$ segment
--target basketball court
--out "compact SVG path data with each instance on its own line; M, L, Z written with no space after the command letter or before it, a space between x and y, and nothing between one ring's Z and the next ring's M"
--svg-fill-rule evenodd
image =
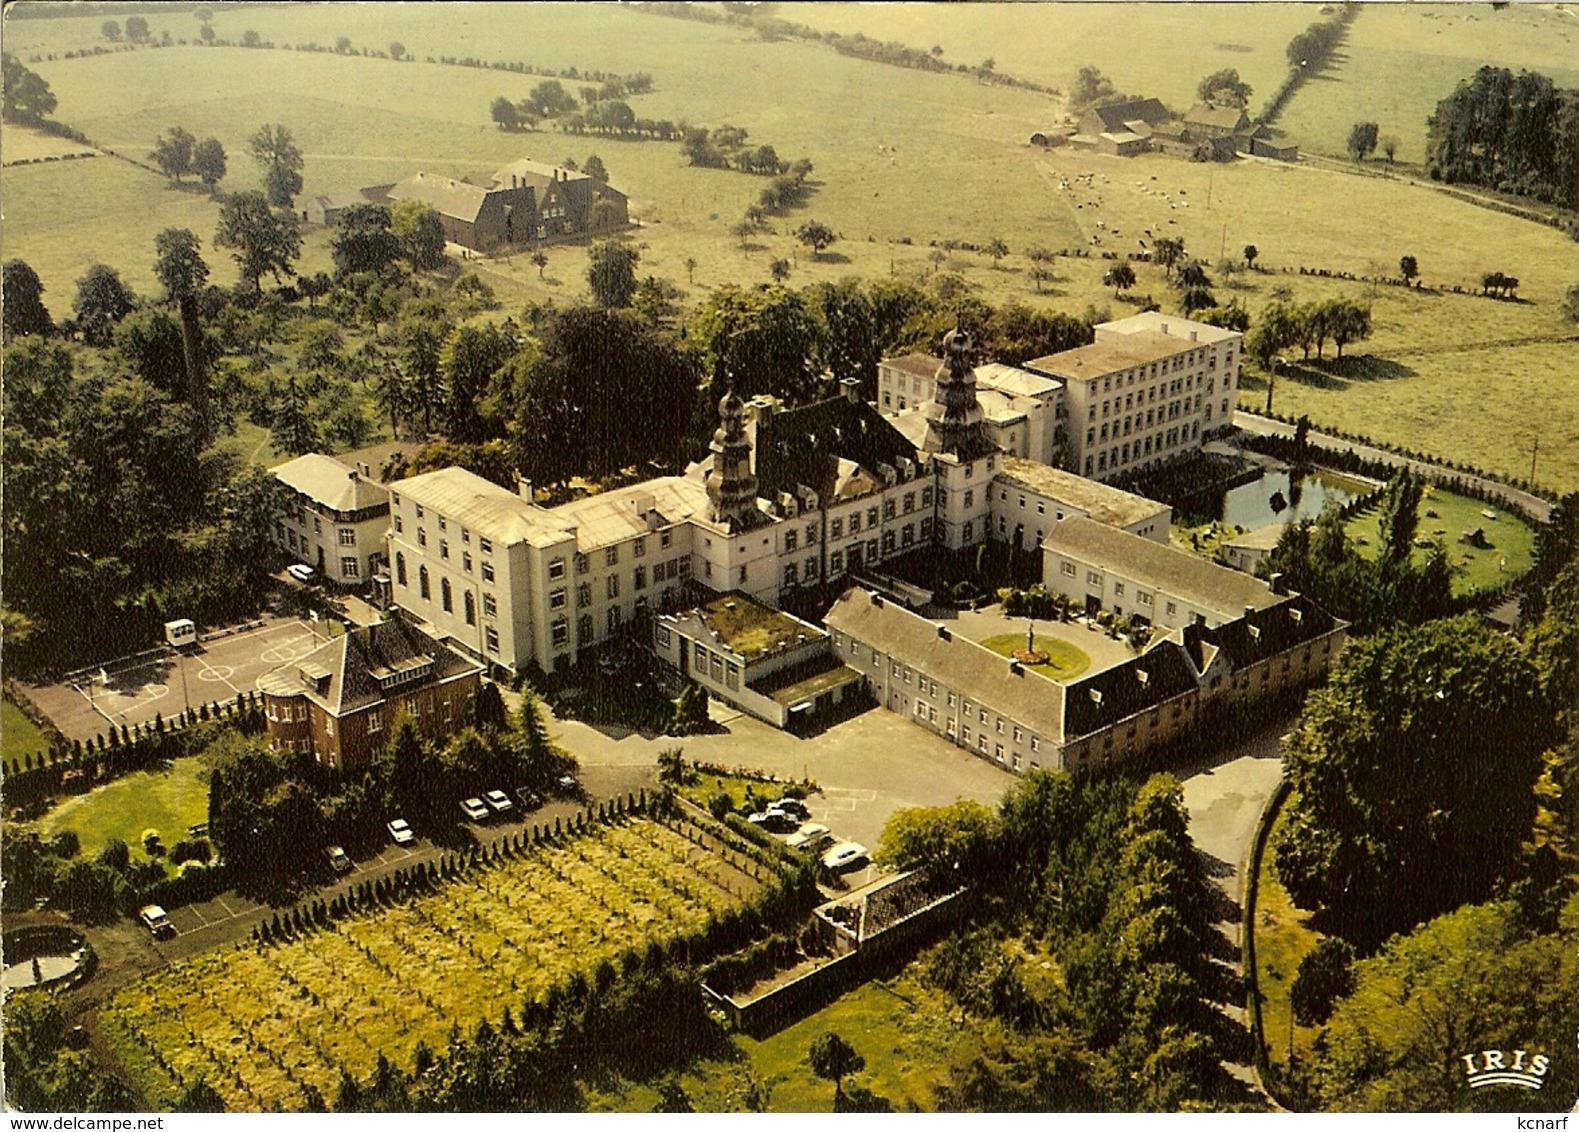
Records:
M70 681L30 690L31 697L68 738L87 740L111 727L149 722L160 716L169 720L188 707L195 710L205 703L234 701L238 693L253 692L260 677L270 670L302 658L329 639L324 625L293 619L270 618L260 627L203 642L180 653L168 648L146 656L108 663L96 671L82 672Z

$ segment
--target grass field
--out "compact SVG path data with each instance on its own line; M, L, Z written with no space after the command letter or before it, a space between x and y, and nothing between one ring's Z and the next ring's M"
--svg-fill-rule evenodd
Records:
M697 1062L679 1078L698 1112L742 1112L747 1091L753 1082L766 1097L766 1112L830 1112L834 1087L812 1073L807 1055L812 1041L826 1030L839 1033L866 1059L866 1068L845 1082L868 1089L898 1111L929 1111L935 1106L932 1085L940 1080L956 1046L974 1035L974 1026L962 1027L953 1020L944 995L921 984L915 964L893 977L867 982L793 1025L761 1040L737 1034L732 1041L741 1055L736 1059ZM602 1082L589 1093L589 1108L594 1111L651 1112L659 1097L650 1083Z
M34 63L61 98L57 116L135 154L173 123L221 138L231 155L228 190L257 184L243 141L263 121L287 123L306 153L304 197L399 177L418 168L453 174L484 172L523 154L554 161L598 152L639 218L640 271L677 284L688 307L721 282L767 282L772 259L791 260L793 287L849 276L922 280L938 269L960 273L988 301L1019 299L1046 310L1127 312L1102 284L1103 259L1059 258L1044 294L1033 284L1024 252L1033 245L1127 251L1166 233L1212 264L1254 242L1265 270L1217 280L1218 297L1257 312L1280 286L1298 303L1341 293L1373 302L1375 335L1343 371L1299 370L1279 385L1276 407L1328 425L1526 475L1532 439L1541 436L1541 481L1563 490L1579 487L1579 350L1556 310L1576 271L1573 242L1554 230L1448 198L1426 186L1264 161L1204 166L1154 154L1130 160L1028 147L1026 140L1060 105L1038 94L850 59L813 44L762 42L738 30L649 16L612 6L514 6L499 11L398 5L358 19L340 6L218 11L221 36L254 26L267 40L330 43L338 33L380 48L397 37L419 58L451 51L551 65L651 71L656 89L632 101L638 115L742 126L786 157L809 156L818 188L807 207L744 246L728 233L762 182L735 172L687 168L675 145L493 130L485 114L493 95L523 96L536 78L504 72L280 50L178 47ZM1091 58L1128 88L1164 73L1187 94L1199 71L1229 62L1260 84L1258 66L1275 74L1287 37L1315 16L1308 6L1259 6L1249 27L1240 8L1138 6L1124 11L1125 35L1112 35L1112 8L798 6L794 19L929 45L1041 79ZM7 171L7 249L39 270L54 314L63 315L82 269L102 259L148 290L152 235L166 225L190 226L209 243L216 205L119 161L99 159ZM525 256L476 264L510 309L527 298L574 302L586 296L584 248L552 247L543 280ZM1522 279L1518 304L1302 276L1298 266L1389 276L1404 253L1418 256L1427 287L1475 286L1483 270L1506 270ZM95 43L97 19L10 20L10 44L28 56ZM932 241L996 238L1012 249L1002 264L960 250L934 265ZM815 261L788 234L806 218L826 220L842 238ZM1135 293L1175 305L1160 271L1142 263ZM326 235L310 229L304 270L328 266ZM1429 14L1364 10L1355 31ZM1498 28L1566 17L1511 11L1494 14ZM1180 43L1201 44L1211 57L1174 68ZM235 278L229 258L206 248L220 282ZM1293 100L1295 108L1343 82L1321 80ZM1408 71L1411 97L1441 97ZM173 35L191 34L195 19L171 14ZM1451 53L1474 54L1444 31ZM1264 400L1251 380L1245 405ZM1539 29L1505 37L1516 47Z
M1512 4L1498 10L1486 5L1421 4L1367 4L1355 20L1332 68L1307 84L1289 103L1277 125L1306 150L1345 157L1348 132L1354 122L1377 121L1381 134L1398 138L1398 161L1417 163L1423 160L1428 118L1459 82L1470 78L1481 65L1495 65L1541 72L1563 87L1579 87L1579 23L1572 11L1546 5Z
M67 828L79 834L83 856L92 859L111 838L119 838L131 848L134 860L143 859L142 834L146 829L157 829L165 849L188 837L189 826L207 821L208 797L208 767L201 755L174 760L163 770L135 772L84 794L67 798L40 820L40 829L47 837Z
M117 994L99 1013L106 1038L153 1107L166 1110L185 1084L202 1075L237 1110L266 1111L274 1104L296 1109L304 1081L332 1098L342 1066L365 1079L380 1052L407 1069L418 1041L442 1051L453 1023L468 1034L481 1018L499 1019L502 1009L644 941L699 929L711 912L735 905L756 891L757 882L665 826L635 820L500 863L401 906L335 922L330 928L282 945L213 952L144 979Z
M7 166L40 161L58 160L65 157L95 156L94 150L77 142L23 126L12 125L6 129L3 164Z
M1062 682L1081 675L1090 667L1091 658L1076 646L1059 638L1043 635L1035 641L1037 650L1047 653L1049 660L1045 663L1025 666L1031 671L1047 679ZM1026 637L1017 633L993 636L978 643L1001 656L1012 657L1016 651L1025 649Z
M45 733L15 705L8 700L0 700L0 756L8 765L12 760L34 756L48 749L49 744Z
M1254 926L1258 983L1262 998L1263 1031L1273 1062L1287 1062L1291 1036L1296 1053L1308 1059L1319 1028L1294 1025L1289 995L1300 961L1315 945L1320 936L1308 924L1310 914L1297 909L1276 877L1271 846L1274 840L1270 840L1257 877L1257 906ZM1274 823L1274 838L1289 808L1286 802Z
M1533 562L1535 532L1516 517L1490 505L1498 518L1487 520L1482 511L1489 509L1486 503L1429 486L1419 509L1419 538L1440 538L1447 548L1449 559L1457 569L1453 586L1455 594L1489 588L1526 573ZM1380 548L1378 508L1359 516L1347 528L1352 538L1365 540L1360 553L1373 558ZM1476 527L1483 528L1489 547L1483 550L1458 541L1466 530ZM1416 549L1412 557L1417 565L1424 561L1426 549ZM1427 511L1436 511L1437 517L1428 517Z

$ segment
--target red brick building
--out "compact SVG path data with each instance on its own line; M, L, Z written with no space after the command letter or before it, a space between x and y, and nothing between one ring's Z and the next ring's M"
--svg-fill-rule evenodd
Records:
M367 766L386 744L398 712L410 713L428 739L441 740L472 722L481 666L456 654L399 618L345 633L302 658L267 673L258 683L263 696L267 733L275 751L312 751L318 763L336 770L355 771Z

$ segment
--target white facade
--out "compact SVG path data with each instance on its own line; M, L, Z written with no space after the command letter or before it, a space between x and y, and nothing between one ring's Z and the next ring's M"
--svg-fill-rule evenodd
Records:
M389 521L388 491L371 476L370 468L354 468L328 456L314 453L302 456L270 469L272 474L294 492L295 506L275 525L274 541L297 561L312 566L329 582L351 588L363 586L383 567Z
M1094 344L1028 362L1027 368L1063 380L1067 417L1067 466L1086 477L1101 480L1128 473L1149 470L1196 451L1206 437L1230 425L1238 393L1242 335L1179 317L1150 312L1096 326Z
M991 489L991 537L1011 543L1023 550L1037 550L1060 523L1074 517L1089 518L1141 537L1165 544L1170 536L1171 507L1065 471L1014 457L1004 457Z

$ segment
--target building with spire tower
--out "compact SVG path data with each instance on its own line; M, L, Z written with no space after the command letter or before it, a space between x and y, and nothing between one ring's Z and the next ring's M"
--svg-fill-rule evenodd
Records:
M731 389L719 403L720 427L715 431L710 447L713 456L704 480L709 503L708 518L732 531L744 530L758 524L762 517L757 507L758 480L752 470L752 444L745 427L745 405Z

